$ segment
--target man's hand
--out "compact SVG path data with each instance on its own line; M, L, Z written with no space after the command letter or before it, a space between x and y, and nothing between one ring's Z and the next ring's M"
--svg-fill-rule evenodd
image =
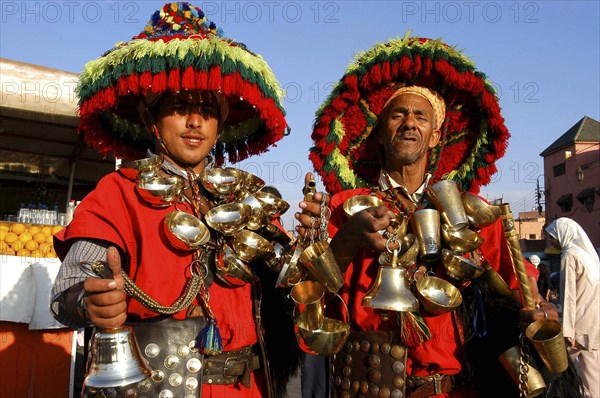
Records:
M127 305L125 300L126 296L124 290L124 282L121 265L121 259L118 250L114 247L109 247L107 253L107 263L112 273L112 279L96 278L92 277L85 279L84 286L85 293L83 299L85 302L89 319L95 326L102 328L112 328L120 326L124 324L127 316L126 311Z
M310 238L312 233L313 238L318 238L318 231L320 227L321 208L321 204L327 205L329 200L328 196L320 192L316 192L311 202L301 201L299 205L301 212L295 214L295 218L300 222L300 225L296 226L296 230L300 236ZM313 179L312 173L307 173L305 177L305 185L309 180Z
M519 311L519 314L521 322L521 329L526 330L527 326L535 321L539 320L548 319L559 320L559 316L556 307L552 304L542 299L538 294L539 301L537 298L536 301L538 306L539 304L539 308L533 309L526 309L524 308Z

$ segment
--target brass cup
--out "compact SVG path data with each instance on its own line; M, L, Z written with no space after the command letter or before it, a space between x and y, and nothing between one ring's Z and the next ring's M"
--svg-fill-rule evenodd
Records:
M224 244L217 255L222 257L216 263L216 274L227 286L241 286L251 282L256 279L256 276L252 270L236 256L233 250L226 244Z
M440 214L437 210L431 209L424 209L414 212L413 217L414 229L419 242L419 249L421 258L425 261L430 261L438 259L441 247L440 218Z
M250 262L264 258L269 254L273 252L274 248L271 242L253 231L244 229L233 235L233 248L238 257L243 261Z
M499 361L517 385L520 385L519 375L520 377L520 351L519 346L515 346L504 352L499 357ZM538 370L529 363L527 373L527 388L526 397L534 397L544 393L546 389L546 385L542 376Z
M133 169L139 172L143 170L152 170L158 172L162 164L163 160L161 156L155 156L147 158L135 160L130 162L122 163L119 167L119 169ZM145 178L138 173L138 179Z
M319 282L309 281L303 281L296 284L291 290L290 296L294 302L297 313L297 318L304 328L312 331L321 329L324 321L324 297L325 289Z
M307 247L300 256L299 262L303 264L314 278L325 286L328 291L335 293L344 285L344 278L327 241L319 241Z
M417 281L415 286L420 303L428 312L434 315L438 315L443 313L452 311L462 304L462 296L459 290L449 282L436 277L426 275Z
M455 181L445 180L438 182L431 187L429 194L436 208L440 211L443 221L453 230L460 230L466 228L469 222L463 205L461 199L461 195Z
M155 177L139 180L136 185L136 191L144 201L155 207L166 207L171 205L175 201L182 191L184 187L184 183L183 179L177 176L170 176L168 177Z
M241 174L242 178L242 186L241 188L245 191L250 193L254 193L258 191L263 188L266 184L264 180L255 175L240 169L226 168L228 170L235 170Z
M498 295L503 298L507 298L512 297L513 293L509 286L495 270L485 261L483 265L485 270L481 277L494 291Z
M447 274L453 278L459 281L471 280L479 277L484 273L485 269L471 261L446 249L442 249L442 263Z
M248 204L252 210L251 215L247 223L246 227L251 230L257 230L264 227L268 225L270 220L266 212L263 207L262 203L253 195L247 191L241 191L237 198L239 203Z
M446 224L442 224L442 235L445 241L452 251L459 253L465 253L473 251L480 247L484 241L483 237L479 233L467 228L460 230L453 230Z
M164 228L165 234L170 243L175 247L182 250L195 250L210 240L210 232L201 220L191 214L181 211L174 211L167 214L164 223Z
M304 249L301 245L297 244L291 256L287 257L283 263L281 270L278 275L278 278L276 282L276 286L282 288L289 288L298 283L306 277L307 271L305 267L301 266L298 261L301 254Z
M275 195L268 192L258 191L253 194L263 205L263 208L271 218L276 218L284 214L288 210L290 206L287 202Z
M350 332L350 325L343 321L325 317L322 326L319 330L313 330L306 326L301 320L297 319L295 323L295 329L297 341L302 351L315 355L331 356L338 353L342 348Z
M244 228L252 213L252 209L249 205L240 203L231 203L214 207L206 213L205 218L206 223L212 228L226 235L233 235Z
M531 340L532 344L538 353L543 362L549 371L553 373L562 373L567 369L568 365L567 353L562 331L562 326L560 322L552 319L544 319L533 322L526 328L526 336Z
M477 228L488 226L494 223L501 215L501 210L499 206L494 206L489 204L484 200L476 195L466 192L464 192L461 197L462 202L470 224Z
M357 195L346 200L343 204L343 209L348 218L352 217L355 214L367 208L380 206L384 204L383 200L375 196L369 195Z
M403 237L399 250L398 261L397 265L401 267L406 268L410 267L416 261L419 251L419 243L415 235L411 234L408 234ZM391 264L392 262L393 253L390 251L385 251L380 254L379 259L380 265Z
M265 259L265 264L274 272L279 273L283 266L283 264L291 259L291 256L286 248L282 245L278 243L274 243L274 248L273 252L268 255Z
M207 168L202 171L200 175L200 180L203 186L212 194L222 198L237 193L243 183L244 177L240 170L232 168Z

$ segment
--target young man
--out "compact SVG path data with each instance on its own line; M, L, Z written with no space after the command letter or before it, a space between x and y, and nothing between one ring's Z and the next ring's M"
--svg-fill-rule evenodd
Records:
M174 212L185 212L203 220L208 211L223 201L204 188L198 176L211 165L214 155L218 164L226 151L230 161L242 160L247 154L261 152L283 137L286 124L278 95L281 91L267 63L240 44L225 38L198 8L185 3L171 3L155 13L142 33L86 65L80 79L80 130L90 144L103 153L113 152L123 158L142 153L154 144L154 157L124 164L119 170L105 177L77 208L73 221L55 241L63 263L52 293L52 309L57 319L74 328L92 325L98 328L115 328L125 324L133 327L143 356L153 371L151 377L138 383L108 389L86 388L86 396L92 396L215 397L275 397L284 393L288 378L297 365L298 353L291 320L286 317L282 296L272 290L273 280L261 285L260 279L231 283L217 277L227 239L218 230L208 229L210 238L198 247L174 245L167 235L166 218ZM149 177L182 182L182 191L172 197L163 195L159 204L145 196L143 181ZM104 265L102 277L94 273L97 264ZM259 275L264 271L258 264L254 271Z
M457 181L460 189L476 193L481 185L488 183L495 170L494 161L503 155L508 136L495 95L467 58L440 41L407 37L379 45L362 54L348 70L317 115L313 133L315 145L310 156L332 198L328 203L332 213L329 223L330 245L340 267L345 273L345 283L340 292L349 307L352 331L344 348L333 360L333 396L352 397L368 393L375 396L408 397L450 396L461 397L475 396L478 388L481 396L491 396L488 388L497 393L506 386L513 394L516 388L496 361L499 355L518 342L518 317L514 308L504 319L511 320L495 330L489 319L500 321L489 301L499 299L489 293L482 298L483 285L477 280L462 282L454 280L445 273L441 261L427 262L420 260L408 270L413 279L422 277L421 269L449 281L461 290L466 305L454 311L432 314L423 309L414 316L418 327L406 334L399 333L409 317L404 313L383 318L371 307L363 306L363 299L376 280L380 264L378 259L389 243L383 231L392 232L391 223L399 212L409 219L416 210L434 207L427 191L438 181L448 179ZM516 291L518 285L513 270L501 220L478 231L485 240L475 256L483 259ZM349 217L343 212L343 202L357 195L374 195L382 199L385 205L365 209ZM528 322L548 316L557 319L556 310L538 295L534 298L541 308L522 312L522 319ZM303 213L296 216L301 222L300 234L311 225L310 216L319 214L319 203L300 202ZM325 198L317 193L315 200L320 203ZM492 384L480 377L493 378Z

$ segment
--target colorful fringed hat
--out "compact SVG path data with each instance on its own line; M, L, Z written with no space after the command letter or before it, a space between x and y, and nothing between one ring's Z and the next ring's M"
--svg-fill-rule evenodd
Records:
M351 64L328 98L318 111L312 135L315 144L308 155L319 173L328 192L333 193L358 187L370 186L376 183L381 166L378 156L377 140L370 134L385 103L399 86L416 85L430 88L438 92L446 102L446 117L441 129L442 133L439 145L429 152L429 172L433 174L432 183L441 179L457 180L463 190L479 191L479 187L490 182L490 178L496 171L495 161L504 155L510 134L505 126L494 89L484 74L476 70L473 62L455 49L437 40L412 37L407 33L405 37L377 45L365 52L357 55L355 62Z
M244 44L225 38L213 22L208 21L201 9L184 2L167 4L154 13L143 31L127 43L120 43L99 58L85 64L77 90L79 97L79 132L85 134L86 142L103 154L113 153L118 157L129 159L143 157L146 149L152 147L153 140L142 124L136 109L143 95L184 90L208 90L222 93L229 103L229 111L221 136L214 150L217 164L223 164L225 152L229 161L234 163L251 155L261 153L284 136L287 127L281 101L283 92L269 67L262 57L249 51Z

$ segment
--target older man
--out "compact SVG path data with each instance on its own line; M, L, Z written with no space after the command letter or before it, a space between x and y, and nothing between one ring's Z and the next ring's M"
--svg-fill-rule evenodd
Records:
M339 266L345 273L345 283L340 295L348 303L352 331L344 349L333 359L334 397L349 397L365 395L401 397L460 396L489 396L506 388L514 393L516 386L497 381L508 376L497 365L497 355L517 343L518 315L508 302L501 304L508 310L497 313L498 298L477 280L464 282L454 280L445 273L441 261L427 262L421 259L408 270L411 275L421 277L420 269L449 281L461 290L466 305L456 310L433 315L423 309L417 314L400 313L382 318L375 309L362 302L377 277L380 255L390 243L382 230L392 231L391 223L399 213L410 219L416 210L434 207L428 193L432 185L441 180L455 180L464 191L477 192L480 185L488 183L495 170L493 162L503 155L508 135L493 91L467 58L442 42L408 36L375 47L361 55L349 69L317 115L313 133L315 144L310 157L332 196L329 203L332 213L329 223L330 244ZM514 290L518 289L501 220L479 230L486 242L471 257L487 262ZM368 208L348 217L343 210L343 202L358 195L373 195L381 198L386 205ZM521 318L527 322L549 316L557 318L556 310L538 295L535 300L542 306L537 310L522 311ZM301 222L300 234L315 223L309 218L318 214L317 204L301 202L303 213L296 216ZM315 194L317 203L323 200L323 196ZM490 384L484 377L496 379Z

